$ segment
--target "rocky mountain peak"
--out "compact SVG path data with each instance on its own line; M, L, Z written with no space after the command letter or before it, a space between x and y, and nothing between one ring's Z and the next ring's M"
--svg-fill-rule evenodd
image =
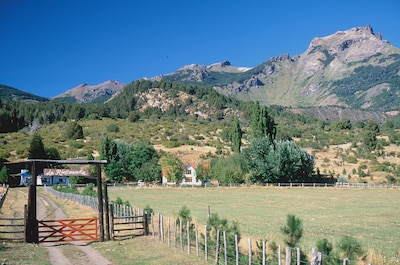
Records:
M115 80L109 80L97 85L90 85L86 83L81 84L65 92L64 93L53 98L62 101L72 101L78 103L89 103L97 100L102 97L104 99L99 101L104 101L108 99L123 89L125 85Z

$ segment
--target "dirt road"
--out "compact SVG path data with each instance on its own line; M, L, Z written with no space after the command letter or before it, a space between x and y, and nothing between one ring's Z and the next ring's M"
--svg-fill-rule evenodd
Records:
M41 243L40 245L44 247L48 250L50 263L56 265L76 265L80 264L91 265L108 265L113 264L103 256L96 250L91 247L87 242L74 242L73 244L47 243ZM44 192L37 195L37 219L42 220L49 219L47 215L51 215L55 219L66 219L66 216L62 209Z

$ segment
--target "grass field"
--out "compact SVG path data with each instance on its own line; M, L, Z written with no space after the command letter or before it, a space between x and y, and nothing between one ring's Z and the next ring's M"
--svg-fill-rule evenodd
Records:
M206 224L208 208L209 205L212 213L217 213L220 217L239 222L243 239L266 239L284 245L280 229L286 222L286 214L294 214L303 220L304 228L304 233L301 243L303 250L310 253L312 247L315 247L318 239L325 238L335 244L341 236L349 235L354 237L362 244L363 248L388 258L399 257L400 247L400 191L389 189L346 189L324 188L208 188L117 188L109 188L110 200L114 200L118 197L125 201L129 201L132 206L143 208L148 205L157 213L167 216L174 217L182 206L186 205L190 210L195 222L199 224Z

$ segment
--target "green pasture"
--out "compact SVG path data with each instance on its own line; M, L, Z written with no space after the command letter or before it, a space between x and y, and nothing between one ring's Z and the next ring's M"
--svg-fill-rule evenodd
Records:
M206 224L209 205L212 213L216 213L230 222L235 221L239 223L242 239L250 238L274 241L278 244L284 245L280 229L285 224L287 214L294 214L303 220L304 230L301 246L306 252L311 252L311 248L316 246L317 239L325 238L335 244L341 236L349 235L355 237L362 245L365 250L372 250L386 257L397 257L400 250L400 190L388 189L350 189L322 188L273 188L269 187L201 188L147 188L125 187L109 187L109 196L111 201L120 198L124 201L128 201L134 207L143 208L149 205L155 213L159 213L166 217L176 217L180 208L185 205L189 208L195 223Z

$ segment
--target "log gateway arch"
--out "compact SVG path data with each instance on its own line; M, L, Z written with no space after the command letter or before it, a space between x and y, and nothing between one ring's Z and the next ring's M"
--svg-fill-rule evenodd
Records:
M36 189L37 183L37 176L36 167L40 164L45 164L49 165L60 164L91 165L96 165L96 183L97 187L98 209L98 217L99 225L98 223L99 233L99 241L102 242L104 241L104 215L103 208L105 208L108 212L108 199L105 200L106 205L104 207L103 198L103 194L101 172L101 165L104 165L108 163L107 160L60 160L38 159L28 159L26 162L31 165L32 182L29 187L28 202L26 214L25 237L25 241L28 243L39 243L39 234L37 216L37 205L36 207L37 193ZM107 189L105 189L105 196L107 199ZM109 233L107 233L107 238L109 241Z

